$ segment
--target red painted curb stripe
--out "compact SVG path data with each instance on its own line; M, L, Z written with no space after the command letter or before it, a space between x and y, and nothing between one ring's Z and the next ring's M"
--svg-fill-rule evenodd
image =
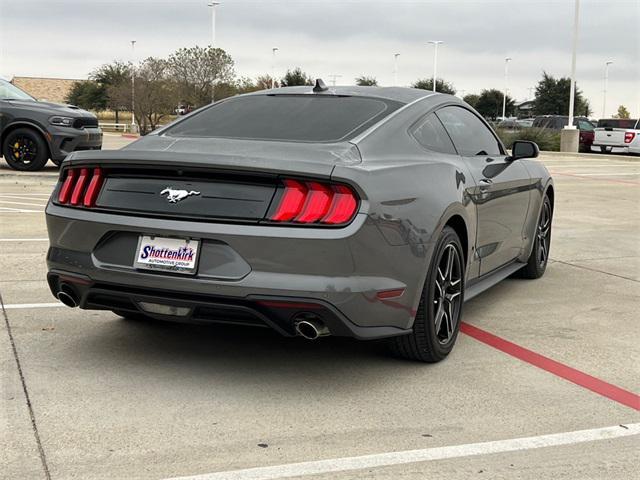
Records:
M521 360L610 399L636 410L640 410L640 396L616 386L603 381L532 351L462 321L460 331L479 341Z

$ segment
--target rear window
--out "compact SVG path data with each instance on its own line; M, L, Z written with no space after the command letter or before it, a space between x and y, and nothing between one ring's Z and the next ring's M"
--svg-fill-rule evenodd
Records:
M612 128L629 129L633 129L638 121L634 119L602 119L598 121L597 127L602 128Z
M211 137L260 140L311 142L336 142L351 138L399 108L402 103L364 97L352 97L329 95L284 95L255 95L233 98L216 104L201 111L169 128L164 134L181 137Z

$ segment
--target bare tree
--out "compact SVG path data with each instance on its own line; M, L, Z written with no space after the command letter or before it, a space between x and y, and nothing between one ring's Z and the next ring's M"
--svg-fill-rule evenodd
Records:
M146 134L158 127L163 119L172 114L180 99L177 85L169 76L169 66L167 60L150 57L140 63L135 70L135 109L134 114L142 134ZM126 104L131 104L131 88L129 84L123 84L114 88L112 92L114 100Z
M194 106L198 107L210 103L213 96L212 90L215 83L231 83L234 77L233 60L224 50L217 48L196 46L189 48L182 48L173 53L167 60L168 69L171 77L177 82L181 98Z

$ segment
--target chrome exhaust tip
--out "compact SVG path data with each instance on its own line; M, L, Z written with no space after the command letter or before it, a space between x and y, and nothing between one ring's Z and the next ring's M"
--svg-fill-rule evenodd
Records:
M317 318L309 318L308 315L300 316L305 319L299 320L295 323L295 329L297 334L308 340L315 340L320 337L330 335L330 331L322 321Z
M65 284L60 286L60 291L56 295L59 301L70 308L74 308L78 306L78 301L77 296L73 288Z

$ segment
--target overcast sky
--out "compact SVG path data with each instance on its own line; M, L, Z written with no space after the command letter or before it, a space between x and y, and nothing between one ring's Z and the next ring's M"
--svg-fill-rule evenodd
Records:
M458 92L478 92L484 88L504 88L504 57L513 57L509 67L510 91L517 100L525 100L545 70L555 76L569 76L570 70L574 0L479 0L347 1L223 0L217 8L216 44L232 55L237 75L254 77L271 71L271 48L279 47L275 69L280 76L289 67L299 66L315 77L323 77L328 84L331 74L341 75L337 84L353 84L355 77L363 74L375 76L383 86L393 84L393 53L399 53L399 85L408 85L418 78L432 76L433 47L426 44L430 40L442 40L446 43L439 48L438 75L453 83ZM165 56L179 47L211 44L211 12L206 0L110 0L0 0L0 76L9 79L14 75L71 78L84 78L95 67L116 59L132 60L130 40L136 39L135 60L150 56ZM582 0L577 67L577 83L590 101L596 117L602 114L604 63L611 60L606 116L612 115L620 104L626 105L636 117L640 114L640 0Z

